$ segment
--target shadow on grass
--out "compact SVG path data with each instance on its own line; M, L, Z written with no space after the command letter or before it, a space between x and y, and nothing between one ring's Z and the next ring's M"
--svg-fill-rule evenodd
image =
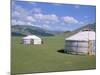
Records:
M71 53L73 52L65 52L64 49L60 49L58 50L57 51L57 52L65 54L74 55L76 55L83 56L88 54L79 54L76 52Z
M65 53L64 50L65 49L61 49L56 52L62 53Z

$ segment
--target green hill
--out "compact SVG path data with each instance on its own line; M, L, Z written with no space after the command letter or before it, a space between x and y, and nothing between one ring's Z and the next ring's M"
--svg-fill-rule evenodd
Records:
M23 36L33 34L31 35L45 36L50 36L59 35L63 35L67 37L72 35L86 28L86 29L90 29L94 31L96 31L96 23L92 23L94 24L89 24L82 27L75 29L77 30L69 31L52 31L40 28L40 27L31 26L25 25L12 25L11 28L11 32L12 36Z
M87 29L92 30L96 32L96 23L92 23L94 24L89 24L79 28L68 33L68 32L63 34L67 35L65 36L68 37L77 33L83 30L83 29Z
M38 27L33 26L19 25L15 25L11 26L11 32L12 36L23 36L32 34L33 35L46 36L53 36L53 34L49 33L50 32L46 30Z

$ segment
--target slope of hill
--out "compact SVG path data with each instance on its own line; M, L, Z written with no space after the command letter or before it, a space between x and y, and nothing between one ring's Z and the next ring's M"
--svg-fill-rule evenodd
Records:
M69 32L71 33L66 34L66 37L68 37L77 33L83 30L83 29L87 29L92 30L96 32L96 23L92 23L94 24L89 24L84 26L72 31L73 32Z
M22 36L31 34L35 35L44 36L53 36L53 34L49 33L50 32L46 30L38 27L33 26L19 25L15 25L11 26L11 32L12 36Z
M95 31L95 28L96 24L94 22L93 24L89 24L79 28L73 31L77 31L85 29L89 29Z
M35 35L44 36L48 36L61 35L67 37L68 37L86 28L86 29L90 29L94 31L96 31L96 23L92 23L94 24L89 24L84 26L72 31L52 31L40 28L40 27L31 26L25 25L15 25L11 26L11 32L12 36L23 36L31 34Z

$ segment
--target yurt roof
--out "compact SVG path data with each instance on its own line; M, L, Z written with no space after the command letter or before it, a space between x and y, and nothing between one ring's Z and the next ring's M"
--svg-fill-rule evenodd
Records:
M83 31L79 32L72 36L65 39L66 40L77 40L82 41L95 40L95 32L93 31Z
M41 39L35 35L28 35L28 36L21 38L24 39Z

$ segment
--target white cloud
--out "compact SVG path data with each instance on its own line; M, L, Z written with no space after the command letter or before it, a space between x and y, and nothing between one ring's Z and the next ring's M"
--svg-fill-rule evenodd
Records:
M56 14L52 14L48 17L51 17L52 20L57 22L58 20L58 16L54 15Z
M42 22L47 23L52 23L53 22L54 23L59 21L58 15L57 17L55 14L34 14L34 18Z
M59 23L59 25L61 25L63 24L61 24L63 21L64 24L63 25L66 24L66 23L70 24L74 24L80 22L75 18L70 16L60 17L55 14L44 14L42 9L38 8L32 8L31 10L27 9L25 9L25 8L18 5L16 5L12 11L12 24L17 25L15 24L22 25L31 25L36 24L37 25L41 24L45 26L43 27L48 27L49 25L53 25Z
M17 22L14 18L11 22L12 25L17 25Z
M62 18L64 22L70 24L74 24L79 23L79 21L73 17L70 16L66 16Z
M41 26L44 28L49 29L50 29L50 26L45 24Z
M18 21L14 22L13 20L14 23L12 24L20 24L18 25L25 24L25 25L30 23L27 22L35 22L36 20L32 17L32 13L30 11L32 10L29 10L29 11L24 8L23 8L20 6L16 5L12 11L12 20L14 19ZM29 17L29 15L30 15L30 16Z
M50 24L52 22L48 21L45 21L45 24Z
M13 11L12 16L12 17L16 17L20 16L20 13L17 11Z
M34 18L41 20L43 19L44 15L42 14L34 14L34 16L33 14Z
M16 6L12 8L12 18L16 18L20 20L21 19L25 19L25 17L29 14L28 11L20 6L16 5Z
M19 13L24 13L28 11L20 6L17 5L14 7L14 11L21 12Z
M16 24L24 24L24 22L34 22L36 24L40 24L38 23L42 24L40 23L45 24L53 24L59 22L59 17L57 15L53 14L43 14L42 11L43 13L42 9L38 8L34 8L30 10L29 9L25 9L25 8L18 5L15 5L12 10L12 19L17 19L15 20L20 21ZM15 24L14 22L13 24Z
M35 19L31 16L27 16L27 20L33 22L35 22Z
M30 22L25 23L28 25L34 25Z
M13 26L14 25L25 25L27 23L24 21L14 19L13 18L11 22Z
M33 8L32 11L36 13L41 13L43 11L39 8Z
M18 20L20 21L17 21L17 25L25 25L27 23L23 21Z

